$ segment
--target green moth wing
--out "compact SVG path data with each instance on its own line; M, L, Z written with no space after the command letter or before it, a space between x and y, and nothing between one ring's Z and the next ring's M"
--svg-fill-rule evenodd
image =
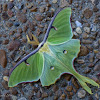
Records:
M47 53L43 53L45 61L44 59L44 68L42 76L40 78L41 82L43 86L49 86L50 84L54 84L57 79L60 78L61 74L66 73L72 74L73 72L74 71L75 71L73 67L73 61L76 56L77 58L77 53L79 52L80 48L80 41L78 40L73 40L75 39L71 40L67 42L63 43L65 44L55 45L48 45L48 46L50 50L51 51Z
M44 59L44 68L43 73L40 78L41 82L43 86L48 86L55 83L57 79L59 79L62 74L64 73L68 73L74 75L79 82L82 86L88 93L92 94L91 90L87 85L86 83L88 83L94 86L98 86L99 88L99 86L96 82L91 79L87 77L85 77L77 73L73 66L73 62L75 58L76 58L78 53L80 50L80 41L76 39L72 39L62 44L56 45L51 45L48 43L47 42L48 46L48 47L50 50L49 49L47 53L43 52L45 53L43 53L45 61Z
M8 86L11 87L12 87L18 84L23 82L27 82L38 81L42 73L43 65L43 55L41 53L37 53L31 56L31 57L27 59L27 63L29 63L29 65L24 62L23 62L14 69L10 76Z
M64 9L58 13L54 21L52 26L53 26L55 27L51 29L48 37L47 41L53 45L54 44L59 44L64 42L67 41L72 38L73 34L72 33L70 21L71 12L71 8L66 8Z

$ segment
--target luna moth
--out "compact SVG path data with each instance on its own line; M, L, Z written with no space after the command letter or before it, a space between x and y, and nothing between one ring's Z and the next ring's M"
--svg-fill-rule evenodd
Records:
M70 22L71 10L71 8L63 8L65 9L60 9L54 16L51 21L46 32L45 36L43 40L40 44L39 43L35 36L33 34L33 37L35 41L30 41L27 35L28 41L28 42L39 45L36 49L29 54L23 58L15 65L10 74L8 85L9 87L13 87L20 83L25 82L30 82L37 81L40 79L42 86L48 86L55 83L57 79L59 79L62 74L67 73L71 74L76 77L76 78L84 89L89 93L92 94L91 90L87 85L86 83L93 84L91 85L100 87L99 86L96 82L89 78L81 75L76 71L73 65L74 60L77 56L80 50L80 41L77 39L72 39L73 35Z

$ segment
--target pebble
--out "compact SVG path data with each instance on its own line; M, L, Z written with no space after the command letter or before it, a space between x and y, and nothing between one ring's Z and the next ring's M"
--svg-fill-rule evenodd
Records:
M96 1L94 0L89 0L93 3L91 4L96 4L94 2Z
M92 35L90 36L89 37L89 38L95 40L96 37Z
M11 95L12 100L18 100L17 96Z
M73 96L73 92L70 92L70 95Z
M19 46L20 46L20 42L16 40L15 41L11 41L7 48L9 48L7 49L11 51L14 50L18 50Z
M72 75L69 74L65 74L64 77L67 81L71 81L70 80L72 76Z
M58 96L56 95L54 95L53 100L58 100Z
M87 33L83 33L82 36L83 39L87 39L89 36Z
M17 12L16 17L17 15L18 20L23 23L25 23L27 20L26 15L20 12Z
M12 2L15 0L10 0Z
M81 68L82 66L82 68L86 67L86 64L82 64Z
M65 94L63 94L60 96L60 100L65 100L66 97Z
M0 50L0 63L3 68L5 68L7 64L7 62L6 51L4 50Z
M93 47L92 47L89 45L87 45L87 48L91 51L93 51Z
M37 7L33 7L29 10L32 12L37 12Z
M6 81L2 81L2 83L1 83L3 87L7 90L9 89L8 84L8 82Z
M78 89L79 89L79 85L76 79L74 78L72 78L72 82L74 86Z
M89 61L92 62L94 61L94 54L90 54L89 57Z
M100 71L100 63L94 66L94 71Z
M100 82L99 83L99 78L98 78L94 76L92 76L92 78L95 82L99 84Z
M99 21L99 18L97 17L96 16L93 22L96 23L100 22Z
M22 10L24 8L24 4L18 4L18 6L17 6L19 10Z
M77 59L77 63L82 64L85 62L83 59Z
M27 9L23 9L22 12L25 14L27 11Z
M23 32L26 32L28 28L27 24L26 26L25 24L23 27Z
M84 98L86 95L86 91L84 90L79 90L78 93L78 97L80 98Z
M76 30L77 33L80 34L82 33L82 31L80 27L77 27Z
M31 31L35 31L35 27L33 23L29 21L28 24L28 26Z
M86 68L84 72L86 74L91 72L91 70L92 69Z
M93 15L92 9L91 11L89 8L85 8L87 9L84 9L83 13L84 17L88 19L89 18Z
M38 36L42 33L40 29L41 28L37 28L37 32L36 30L37 36Z
M5 12L3 12L2 15L3 20L8 20L9 18L7 13Z
M39 90L36 95L38 99L39 98L41 97L41 92Z
M24 97L22 97L17 100L28 100Z
M57 0L53 0L52 3L57 3L58 1Z
M95 96L97 100L99 100L100 99L98 93L96 93Z
M16 27L18 27L20 24L17 22L15 22L14 25Z
M84 27L84 31L87 33L90 33L90 28L88 27Z
M60 0L60 7L62 8L70 6L69 5L69 3L65 0Z
M45 92L42 93L42 98L44 98L48 97L48 94Z
M16 95L18 94L18 92L15 88L11 88L9 89L11 94Z
M74 30L76 27L74 23L71 24L71 25Z
M96 75L100 77L100 72ZM100 82L99 83L100 85Z
M30 9L32 8L34 4L32 3L27 3L26 6L29 10Z
M21 33L19 33L16 34L14 38L16 39L20 39L22 36L22 34L20 34L22 33L21 30L20 30ZM19 32L19 28L18 31Z
M53 92L55 92L59 89L57 85L54 85L52 89Z
M82 40L82 43L85 44L92 44L94 42L90 40Z
M14 14L12 10L8 9L7 13L10 18L14 16Z
M86 56L89 52L88 48L85 46L81 46L79 56Z
M35 19L38 21L42 21L43 20L43 16L39 14L37 14L36 16L35 14Z
M9 76L9 70L7 69L5 69L3 73L4 76Z
M95 66L93 65L95 64L91 63L87 66L91 68Z
M98 50L94 50L93 49L94 53L99 53L99 51Z
M14 24L10 21L6 22L6 24L7 27L12 27L13 25Z
M3 40L2 44L7 45L9 43L9 39L5 39L7 40Z
M14 6L13 2L9 2L8 5L8 9L12 9Z
M3 80L8 82L8 76L3 76Z
M79 21L75 21L76 26L78 27L82 27L82 25Z
M64 90L64 92L67 96L67 99L72 99L72 97L68 92ZM64 100L65 100L65 99L64 98Z
M0 44L2 44L2 41L0 39Z
M18 28L18 32L21 33L23 32L22 29L23 28ZM20 35L21 35L22 34L20 34Z
M93 25L91 28L91 31L94 32L96 31L96 26Z
M61 87L66 87L67 83L66 85L66 82L63 82L61 85Z
M0 37L2 37L2 34L0 34Z
M98 48L99 44L98 45L98 41L95 41L93 44L94 49L95 48Z
M100 54L99 52L96 56L97 59L100 59Z
M75 32L73 32L73 38L76 38L74 39L79 38L79 35Z
M7 6L8 6L5 2L3 5L3 11L7 11Z
M9 92L8 92L4 94L4 100L12 100L11 96Z
M0 14L2 11L2 4L0 4Z
M74 87L73 90L75 94L77 91Z
M72 4L73 0L69 0L69 4Z
M68 85L66 89L67 91L71 92L73 88L73 87Z
M94 12L98 12L99 10L95 5L93 9Z
M40 12L43 13L44 13L45 9L45 6L41 6L39 9Z

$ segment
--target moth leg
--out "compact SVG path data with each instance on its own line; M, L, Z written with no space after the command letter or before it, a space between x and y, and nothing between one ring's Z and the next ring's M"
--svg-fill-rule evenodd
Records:
M27 66L31 65L25 60L26 61L24 61Z
M53 26L50 27L55 29L53 30L57 30L57 28Z
M39 42L37 38L32 34L32 36L34 40L35 41L31 41L28 35L26 35L27 39L27 42L30 44L35 45L39 45Z

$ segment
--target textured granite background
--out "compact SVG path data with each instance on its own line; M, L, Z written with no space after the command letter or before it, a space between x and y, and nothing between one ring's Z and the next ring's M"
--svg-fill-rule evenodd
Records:
M67 99L76 100L100 100L100 88L94 87L90 85L89 85L91 88L94 94L93 95L89 95L86 91L82 89L78 82L73 76L66 74L61 76L61 77L55 84L48 87L42 87L40 81L36 82L29 83L25 83L15 86L17 87L9 88L8 85L9 70L23 57L27 54L29 53L37 47L33 46L27 43L26 34L29 34L31 41L32 39L31 33L32 34L33 34L38 38L40 42L42 41L50 21L56 11L60 8L66 7L70 7L72 8L72 12L71 21L74 38L80 39L81 43L81 50L79 55L77 59L75 59L74 65L77 71L81 74L89 77L96 81L96 82L100 84L100 25L100 1L98 0L0 0L0 65L0 100L69 100Z

